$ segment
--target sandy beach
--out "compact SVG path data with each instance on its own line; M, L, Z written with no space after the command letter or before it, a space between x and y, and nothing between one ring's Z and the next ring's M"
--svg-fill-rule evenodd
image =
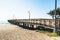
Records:
M0 40L60 40L60 37L50 37L44 34L37 32L36 32L32 30L30 30L24 29L18 26L9 24L0 24Z

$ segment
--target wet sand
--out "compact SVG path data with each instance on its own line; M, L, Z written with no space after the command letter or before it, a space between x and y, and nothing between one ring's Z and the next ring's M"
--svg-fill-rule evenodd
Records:
M60 37L50 37L42 33L36 32L32 30L30 30L24 29L18 26L9 24L0 24L0 40L60 40Z

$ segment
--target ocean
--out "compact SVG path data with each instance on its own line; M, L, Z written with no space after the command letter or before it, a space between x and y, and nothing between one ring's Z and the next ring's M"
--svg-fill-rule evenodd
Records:
M0 24L11 24L6 20L0 20Z

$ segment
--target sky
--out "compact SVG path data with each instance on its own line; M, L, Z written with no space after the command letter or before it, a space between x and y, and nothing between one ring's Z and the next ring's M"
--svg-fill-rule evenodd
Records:
M29 18L29 14L28 11L30 11L30 18L53 18L51 16L47 14L49 11L54 9L54 5L55 1L54 3L55 0L0 0L0 20L3 20L14 19L12 18L17 19L26 19L24 18L28 19ZM60 7L60 6L59 3L60 5L60 0L58 0L57 7Z

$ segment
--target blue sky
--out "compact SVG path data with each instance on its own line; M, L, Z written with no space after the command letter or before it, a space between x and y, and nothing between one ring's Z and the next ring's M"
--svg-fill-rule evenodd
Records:
M56 0L0 0L0 19L2 20L6 20L15 18L16 19L20 19L25 18L23 19L28 18L29 18L29 14L28 12L30 9L31 17L32 18L50 18L52 17L47 14L49 11L54 9L54 1ZM60 4L59 6L60 2L59 4L60 0L58 0L58 7L60 7Z

